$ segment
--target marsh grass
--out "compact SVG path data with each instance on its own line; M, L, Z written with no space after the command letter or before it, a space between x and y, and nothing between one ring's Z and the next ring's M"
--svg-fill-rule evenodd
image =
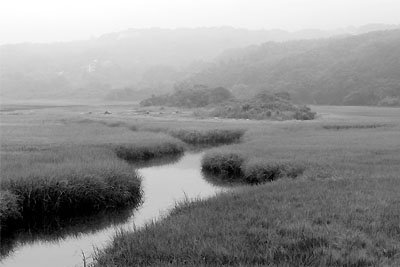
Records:
M258 184L273 181L280 178L285 177L295 178L303 174L305 170L305 166L299 163L286 162L282 161L270 161L260 158L255 158L247 159L245 155L233 152L226 151L224 152L212 152L205 155L202 160L202 170L209 180L210 179L215 178L216 180L232 182L239 182L251 184Z
M95 123L107 126L108 127L114 128L115 127L124 127L129 129L132 131L137 131L138 129L138 127L136 125L121 121L115 121L99 120L89 119L85 118L87 119L82 119L77 121L78 124L88 124Z
M195 145L208 145L227 144L239 142L241 138L245 132L243 129L222 129L202 130L198 130L182 129L180 130L172 130L168 132L171 136L179 139L184 142L188 144Z
M271 183L235 188L233 193L220 195L208 200L200 200L180 206L162 221L154 222L132 233L121 232L107 249L100 251L96 258L98 266L219 266L223 265L246 266L268 265L279 266L400 266L400 240L399 233L400 149L399 142L400 122L399 109L389 109L361 107L318 107L318 114L332 113L336 116L322 116L315 121L262 122L231 120L152 120L147 118L137 122L140 131L132 132L123 127L106 127L100 124L69 125L65 127L49 128L27 116L9 117L9 121L2 126L2 149L1 166L2 176L8 173L15 177L45 170L52 173L61 173L61 169L77 169L84 173L90 173L89 169L114 168L120 171L134 169L133 165L115 157L114 147L123 144L136 144L145 145L179 140L168 135L166 131L180 129L194 129L200 131L219 129L246 128L246 133L239 143L218 147L212 153L241 155L239 171L253 173L262 180L269 176L267 170L275 170L275 164L289 164L288 176L300 175L302 179L278 179ZM391 127L381 127L338 131L325 129L322 125L345 125L387 124ZM81 149L65 149L72 143ZM160 129L159 133L149 132L151 128ZM21 120L15 127L15 119ZM57 151L59 145L64 152Z
M18 196L14 194L7 190L1 190L0 193L0 224L1 232L5 232L10 227L8 226L12 224L16 221L20 220L22 217L20 209L20 205Z
M109 247L95 256L96 266L218 266L226 265L237 266L398 266L400 262L400 246L398 218L399 214L396 189L400 186L398 179L355 179L338 181L328 180L308 181L294 180L283 180L254 187L243 187L240 191L190 203L185 203L173 211L170 216L161 221L153 222L134 232L120 232Z
M337 124L325 125L321 126L325 129L330 130L339 130L358 129L372 129L390 126L387 124L375 123L373 124Z
M283 177L295 178L303 174L305 169L305 166L299 164L295 164L290 162L269 162L262 159L253 159L245 163L243 167L243 179L246 183L253 184L258 184L262 183L276 180Z
M33 174L26 177L17 177L2 183L2 187L14 193L20 199L21 205L21 213L24 218L41 217L45 215L61 215L66 216L91 213L94 213L107 208L119 208L138 203L141 195L139 177L134 173L126 173L113 170L101 169L97 172L88 172L82 173L71 170L69 173L60 173L48 175L37 175Z
M131 162L146 161L158 158L180 155L184 152L184 146L178 142L165 142L158 144L146 144L148 145L132 144L118 145L113 149L118 157L127 161Z
M2 158L2 172L1 189L16 196L18 209L21 216L17 220L9 221L4 228L17 227L27 221L39 221L44 217L68 217L93 214L108 209L118 209L139 204L142 193L140 184L141 180L139 176L131 166L115 157L112 151L106 148L73 147L59 147L46 150L16 151L5 154ZM5 206L8 202L1 201L0 206Z
M14 177L13 179L2 181L2 188L12 192L18 199L18 209L21 215L17 220L8 220L5 222L21 221L37 221L47 216L56 216L67 217L92 214L108 209L117 209L136 205L140 203L141 195L140 180L138 176L135 172L125 172L103 168L95 171L97 172L86 171L82 173L72 170L65 172L55 173L44 175L32 174L25 177ZM8 224L7 228L11 228Z
M207 153L203 158L201 163L202 167L202 171L216 176L222 179L226 180L230 180L232 181L241 179L243 177L243 173L242 166L245 159L241 155L234 153L222 153L214 152L212 153Z

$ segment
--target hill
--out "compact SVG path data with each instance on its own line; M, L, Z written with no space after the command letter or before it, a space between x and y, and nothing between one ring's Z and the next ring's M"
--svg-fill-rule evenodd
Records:
M236 95L246 97L253 96L257 91L289 92L296 102L318 104L341 105L400 105L400 30L388 30L368 33L356 36L339 37L317 40L309 40L293 41L281 43L271 42L242 49L236 49L225 52L208 68L192 76L191 82L211 86L223 86L231 89Z
M153 93L160 93L171 91L176 81L184 80L209 66L206 62L210 61L227 49L232 49L260 44L269 41L282 41L328 37L334 35L358 34L371 30L392 28L396 25L368 25L361 28L352 28L333 31L309 30L294 32L289 32L281 30L254 30L238 29L230 27L185 29L130 29L125 31L107 34L89 40L59 43L39 44L28 43L4 45L0 45L0 75L1 95L2 99L103 99L124 100L126 95L130 99L145 97L149 96ZM218 81L210 77L214 81Z

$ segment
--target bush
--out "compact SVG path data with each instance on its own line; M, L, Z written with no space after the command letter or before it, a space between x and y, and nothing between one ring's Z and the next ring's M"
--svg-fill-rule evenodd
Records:
M117 156L122 159L129 161L143 161L161 157L171 155L175 155L180 154L184 152L184 147L180 144L176 142L165 142L167 143L156 144L142 145L144 146L136 145L119 145L114 149Z
M267 119L286 120L290 119L305 120L310 120L315 118L316 113L311 111L310 107L304 106L298 106L293 104L290 100L289 94L285 93L279 93L273 94L266 92L262 92L250 99L244 100L235 100L228 102L221 106L216 108L210 112L210 116L217 117L244 119L255 119L260 120Z
M243 135L245 131L240 129L232 130L215 129L207 131L187 130L182 130L170 131L170 135L179 139L186 143L194 145L203 144L209 144L213 145L218 144L227 144L239 141Z
M203 157L202 162L202 170L209 174L215 175L223 179L234 180L241 179L243 176L242 169L242 165L245 159L241 155L233 153L210 153L212 154L207 154Z

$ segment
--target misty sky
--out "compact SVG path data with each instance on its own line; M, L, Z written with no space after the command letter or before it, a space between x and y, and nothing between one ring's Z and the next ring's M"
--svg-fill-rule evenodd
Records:
M216 26L230 26L253 29L267 29L278 28L292 31L307 28L332 29L350 26L358 26L371 23L400 24L400 0L394 0L61 0L0 0L0 43L67 41L71 40L86 39L106 33L124 30L131 28L139 28L160 27L164 28Z

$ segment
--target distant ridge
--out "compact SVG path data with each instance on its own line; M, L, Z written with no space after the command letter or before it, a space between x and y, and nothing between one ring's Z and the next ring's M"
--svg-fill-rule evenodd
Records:
M279 42L292 40L324 38L335 36L345 36L362 33L370 30L399 28L399 25L385 25L376 24L355 28L349 28L332 31L308 30L293 32L288 32L281 30L250 30L227 27L184 29L131 29L115 33L106 34L89 40L60 43L40 44L32 44L28 43L5 45L0 45L0 75L1 95L2 99L102 99L112 91L122 89L126 92L135 91L140 91L139 95L143 97L154 92L166 92L171 90L176 82L187 79L209 67L209 63L227 50L234 50L251 45L259 45L266 42L275 41Z
M253 95L259 91L265 91L277 92L284 91L288 92L299 102L313 104L346 105L400 105L400 29L372 32L356 36L334 37L325 39L293 41L282 43L269 42L264 44L226 51L212 64L207 68L193 75L190 80L194 83L231 88L234 93L246 97Z

